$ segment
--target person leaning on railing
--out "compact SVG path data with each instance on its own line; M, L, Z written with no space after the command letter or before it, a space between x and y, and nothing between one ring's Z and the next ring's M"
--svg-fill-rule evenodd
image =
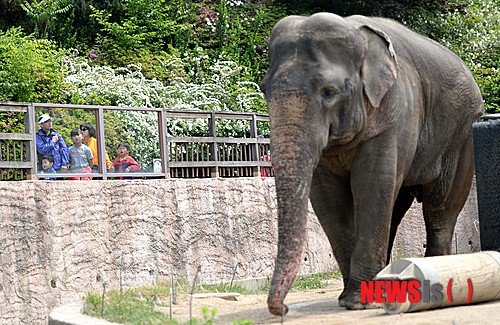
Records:
M90 148L93 154L94 160L94 166L92 169L93 172L98 172L99 161L98 156L99 158L98 151L98 145L97 140L95 136L95 129L91 123L87 122L80 125L80 129L83 135L83 143ZM106 168L109 169L113 164L108 155L107 151L105 151Z

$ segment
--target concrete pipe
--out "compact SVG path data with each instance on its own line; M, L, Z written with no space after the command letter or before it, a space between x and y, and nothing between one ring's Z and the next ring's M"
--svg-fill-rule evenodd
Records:
M500 252L492 251L487 251L478 253L418 258L407 258L396 260L378 273L373 282L372 291L376 302L383 300L384 311L389 314L403 313L442 307L461 305L495 300L500 299ZM365 293L370 286L365 283Z

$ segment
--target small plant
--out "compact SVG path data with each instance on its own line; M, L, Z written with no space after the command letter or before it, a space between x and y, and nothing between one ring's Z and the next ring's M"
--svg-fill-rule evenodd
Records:
M257 293L253 290L250 290L242 286L238 285L232 285L229 283L222 283L218 284L206 284L199 287L200 291L207 292L214 292L219 293L230 292L239 293L245 295L253 294Z
M328 285L328 280L341 278L340 270L335 272L330 272L315 274L304 276L300 276L296 278L292 286L292 290L296 291L300 291L314 289L326 288Z
M109 321L130 324L165 324L168 320L168 316L159 311L155 310L153 301L150 299L139 299L135 290L128 289L121 293L116 290L107 292L105 297L103 318ZM84 314L94 317L101 317L101 309L102 299L100 293L96 292L91 292L87 294L84 306Z

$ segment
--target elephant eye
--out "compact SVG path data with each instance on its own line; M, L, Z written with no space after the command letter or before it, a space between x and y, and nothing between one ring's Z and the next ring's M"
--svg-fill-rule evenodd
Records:
M337 90L331 87L326 87L321 90L321 97L325 100L330 100L334 98L338 92Z

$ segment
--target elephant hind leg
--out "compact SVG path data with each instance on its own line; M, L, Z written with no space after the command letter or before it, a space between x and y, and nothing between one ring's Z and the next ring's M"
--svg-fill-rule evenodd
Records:
M465 203L468 197L474 173L474 160L472 139L470 138L465 144L460 152L448 157L442 164L447 166L449 172L444 177L443 175L434 183L424 186L423 201L423 210L426 227L427 237L427 243L425 256L447 255L451 253L451 246L454 229L457 218Z
M391 221L390 235L389 238L387 256L386 264L390 263L391 254L394 241L397 231L397 229L402 219L414 201L414 197L409 187L402 187L400 190L397 198L394 205Z

